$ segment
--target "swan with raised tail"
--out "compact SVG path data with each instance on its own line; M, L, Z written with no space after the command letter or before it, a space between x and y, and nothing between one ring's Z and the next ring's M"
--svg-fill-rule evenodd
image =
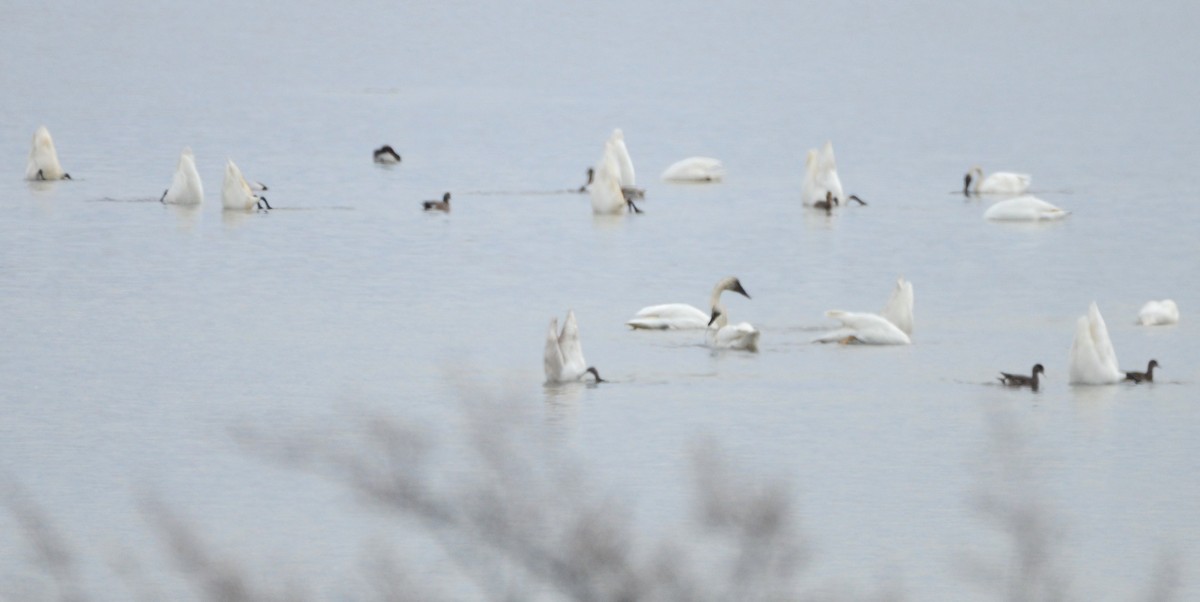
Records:
M598 165L595 169L589 190L592 207L595 214L618 214L623 213L628 209L636 213L641 212L629 197L624 194L621 185L620 151L612 138L605 142L604 152Z
M613 146L614 153L619 169L619 179L622 192L625 197L630 200L644 198L644 190L636 187L636 181L634 168L621 128L616 128L609 139Z
M1139 312L1138 323L1145 326L1160 325L1169 325L1178 323L1180 318L1179 310L1177 304L1172 300L1166 299L1161 301L1150 301L1145 304Z
M1076 332L1069 355L1070 377L1070 384L1100 385L1117 383L1123 380L1127 374L1119 369L1116 355L1103 318L1095 302L1091 302L1087 315L1079 317L1076 324Z
M835 157L831 141L827 141L820 150L809 150L806 156L805 165L805 177L802 187L802 204L809 206L828 201L831 197L834 205L854 200L863 205L867 204L855 195L847 197L844 193L837 170Z
M750 297L736 277L730 276L721 279L713 288L708 305L711 312L705 312L689 304L675 303L655 305L642 308L633 318L625 323L632 328L661 330L672 329L700 329L707 328L714 318L711 309L719 307L721 292L731 291L742 295L749 299Z
M202 183L196 167L194 155L190 147L185 147L182 151L170 186L163 194L159 201L167 204L190 205L196 205L202 203L204 194Z
M265 198L254 194L239 168L231 160L227 160L222 189L222 202L224 210L235 211L250 211L256 209L272 209Z
M668 167L662 174L661 179L665 181L682 182L718 182L722 180L725 174L723 165L718 159L706 157L691 157L679 161Z
M984 214L985 219L993 221L1043 221L1064 219L1070 212L1030 195L1024 195L1018 197L997 202L987 209Z
M31 151L27 163L25 178L29 180L50 180L71 179L70 175L64 171L60 164L52 137L45 126L39 126L33 137Z
M825 315L841 322L841 327L814 340L823 343L836 342L845 344L894 345L910 345L913 328L913 318L914 296L912 284L903 278L899 278L885 307L880 314L861 312L848 312L840 310L828 310Z
M547 384L554 384L583 381L589 372L597 382L604 382L594 367L588 366L582 351L578 326L573 310L569 309L561 331L558 330L558 321L557 317L551 319L546 338L544 353L544 370Z
M977 195L984 194L1022 194L1028 191L1031 181L1031 175L1008 172L997 172L989 174L985 178L982 168L974 165L964 176L963 194L968 196L973 193Z

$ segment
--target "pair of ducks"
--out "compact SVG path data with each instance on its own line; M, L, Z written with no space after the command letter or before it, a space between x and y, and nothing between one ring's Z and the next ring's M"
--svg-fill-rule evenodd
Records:
M1003 385L1013 387L1030 387L1034 392L1039 390L1039 375L1044 373L1044 366L1039 363L1033 366L1031 376L1002 372L998 379ZM1156 360L1151 359L1145 372L1129 371L1125 372L1125 381L1131 381L1137 384L1144 382L1153 382L1153 371L1160 365Z

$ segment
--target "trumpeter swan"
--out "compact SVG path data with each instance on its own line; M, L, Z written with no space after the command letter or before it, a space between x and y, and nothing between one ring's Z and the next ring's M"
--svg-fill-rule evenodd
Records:
M1070 212L1030 195L1025 195L1019 197L1000 201L994 204L985 211L983 218L994 221L1041 221L1062 219L1068 216Z
M401 156L389 145L385 145L373 151L373 159L376 163L387 164L395 164L401 162Z
M641 309L626 324L635 329L696 329L707 328L712 318L711 312L705 312L691 305L680 303L671 303L649 306ZM747 298L751 298L736 277L730 276L720 280L713 288L708 305L711 308L718 307L721 293L725 291L737 292Z
M254 195L240 170L231 160L227 160L222 189L222 201L224 210L239 211L248 211L258 208L272 209L265 197Z
M713 307L707 331L708 344L713 348L757 351L757 345L760 334L752 325L746 322L730 325L728 319L728 312L719 301Z
M624 195L620 182L620 170L617 146L611 138L605 144L605 149L599 164L594 173L594 180L590 187L590 194L593 212L597 214L613 214L624 213L628 208L635 212L640 212L632 200Z
M582 380L586 374L591 373L597 382L603 382L595 368L588 366L582 351L578 327L573 310L569 310L560 333L557 317L551 319L546 338L544 353L544 368L547 384L574 382Z
M1140 309L1138 320L1141 325L1168 325L1178 323L1180 317L1178 308L1176 304L1173 300L1167 299L1160 301L1149 301Z
M1021 194L1026 192L1029 188L1031 180L1031 175L1006 172L997 172L989 174L985 178L981 167L977 166L970 168L964 177L964 184L963 191L964 195L975 194Z
M202 183L196 167L194 155L190 147L185 147L182 151L170 186L163 194L159 201L167 204L190 205L201 204L204 195Z
M622 130L617 127L608 140L613 143L614 154L619 170L620 187L625 198L631 200L644 198L644 190L636 187L636 183L634 167L625 142Z
M451 192L445 192L441 201L431 200L423 201L423 209L426 211L435 211L450 212L450 206Z
M1044 368L1042 364L1038 363L1033 366L1032 372L1031 376L1001 372L998 380L1006 386L1017 387L1029 387L1034 391L1039 390L1039 374L1044 374Z
M70 175L66 173L60 165L52 137L45 126L39 126L33 137L31 151L27 162L26 175L26 180L48 180L71 179Z
M841 327L813 341L823 343L834 342L879 345L910 345L913 325L914 294L912 284L902 278L899 278L885 307L880 314L834 310L826 311L825 316L838 320L842 323Z
M834 205L845 203L852 199L862 205L867 205L864 201L855 195L845 196L837 171L836 162L831 142L827 141L820 150L809 150L806 156L805 165L805 177L802 187L802 204L807 205L814 205L818 203L825 202L831 197Z
M1070 373L1070 384L1096 385L1117 383L1124 379L1125 373L1119 369L1115 352L1104 321L1095 302L1091 302L1087 315L1078 318L1075 335L1069 355Z
M703 157L691 157L679 161L668 167L662 174L661 179L666 181L689 182L714 182L721 181L725 174L724 168L721 162L715 158Z

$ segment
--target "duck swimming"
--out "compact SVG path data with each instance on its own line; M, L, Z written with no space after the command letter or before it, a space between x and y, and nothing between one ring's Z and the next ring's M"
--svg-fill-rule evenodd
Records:
M1160 366L1156 360L1151 359L1145 372L1125 372L1125 380L1134 382L1139 384L1143 382L1153 382L1153 372L1155 368Z
M441 201L431 200L423 201L422 203L424 211L435 211L450 212L450 204L451 192L445 192Z
M1033 391L1037 391L1039 387L1039 374L1044 374L1044 368L1042 364L1038 363L1033 366L1032 372L1031 376L1001 372L998 378L1003 385L1013 387L1030 387Z
M401 156L389 145L385 145L373 151L373 159L376 163L387 164L395 164L401 162Z

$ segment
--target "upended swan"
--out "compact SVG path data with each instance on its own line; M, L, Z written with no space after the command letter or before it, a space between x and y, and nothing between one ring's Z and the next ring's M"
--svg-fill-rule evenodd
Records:
M964 175L963 195L978 194L1023 194L1028 190L1031 182L1031 175L1023 174L1008 172L997 172L989 174L985 178L981 167L975 165Z
M827 141L820 150L809 150L806 156L805 165L805 177L802 187L802 203L809 206L822 202L826 202L831 197L834 205L854 200L861 204L867 204L853 194L847 197L844 193L837 171L834 153L831 142Z
M560 333L558 329L558 321L557 317L551 319L546 339L544 353L544 368L547 384L552 384L583 381L586 374L591 373L596 382L604 382L594 367L587 366L582 350L577 322L573 310L569 310Z
M239 169L231 160L227 160L222 189L222 202L224 210L237 211L248 211L256 209L272 209L265 197L255 195Z
M825 316L841 321L842 327L813 340L822 343L837 342L845 344L854 343L876 345L910 345L913 326L913 316L914 296L912 284L903 279L899 278L886 306L880 314L853 312L838 310L828 310Z
M1100 385L1117 383L1123 380L1127 374L1119 369L1117 358L1104 321L1095 302L1091 302L1087 315L1078 318L1075 335L1069 355L1070 384Z
M1176 304L1173 300L1168 299L1160 301L1150 301L1145 304L1139 312L1138 321L1141 325L1149 326L1156 325L1168 325L1178 323L1180 317L1178 308Z
M983 218L994 221L1041 221L1062 219L1068 216L1070 212L1030 195L1025 195L1019 197L1000 201L994 204L986 210Z
M644 307L631 319L625 323L632 328L660 330L673 329L706 329L713 319L712 312L705 312L689 304L671 303ZM720 306L720 294L725 291L737 292L747 298L751 298L736 277L730 276L720 280L713 288L708 305L711 309Z
M70 175L64 171L60 164L52 138L46 126L39 126L33 137L31 151L27 163L25 178L29 180L48 180L71 179Z
M724 168L721 162L715 158L703 157L691 157L679 161L668 167L662 174L661 179L665 181L686 182L718 182L722 180L725 174Z
M620 151L611 137L605 144L604 152L599 163L594 172L594 177L589 188L592 207L595 214L615 214L624 213L627 208L637 213L641 212L622 189L621 182Z
M644 190L636 187L636 183L634 167L625 142L622 130L617 127L610 136L608 141L612 143L619 170L620 187L625 198L631 200L644 198Z
M194 155L190 147L185 147L182 151L170 186L163 194L159 201L167 204L194 205L201 203L204 195L202 183L196 167Z

